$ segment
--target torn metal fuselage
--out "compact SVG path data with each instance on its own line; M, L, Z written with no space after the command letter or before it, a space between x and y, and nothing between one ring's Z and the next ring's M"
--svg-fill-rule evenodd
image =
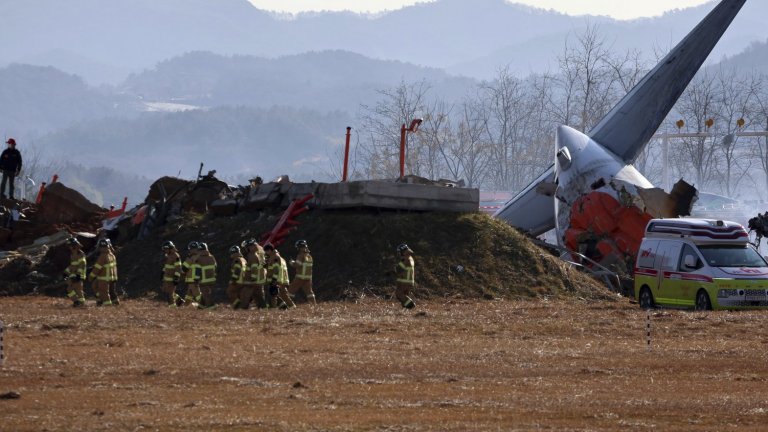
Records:
M653 217L674 217L688 214L696 197L696 189L684 182L678 182L670 194L655 188L631 165L660 126L744 4L747 0L720 0L703 20L641 79L586 135L566 126L558 128L555 162L493 215L535 237L556 228L559 243L620 270L633 268L628 264L637 252L646 222Z
M696 189L680 180L671 194L653 186L634 166L627 164L605 147L588 136L568 126L562 126L557 129L556 143L555 184L555 198L556 230L559 243L574 251L581 253L605 266L620 272L627 272L631 269L644 233L645 226L651 219L661 217L675 217L688 215L696 198Z

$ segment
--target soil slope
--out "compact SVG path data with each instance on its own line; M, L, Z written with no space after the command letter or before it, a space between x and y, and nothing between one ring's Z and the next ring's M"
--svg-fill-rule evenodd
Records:
M287 259L295 256L294 242L300 238L308 241L315 261L314 272L315 292L321 300L349 298L367 294L381 295L391 293L394 286L395 247L404 241L414 250L416 261L417 297L454 296L471 298L486 297L509 298L572 295L583 297L611 297L604 288L592 279L567 267L506 224L479 213L410 213L312 210L299 217L301 223L278 250ZM132 296L140 296L158 289L162 256L159 248L165 240L172 240L181 250L192 240L206 241L219 263L219 287L226 286L229 268L228 248L250 237L256 237L272 228L280 215L261 212L249 212L229 217L189 219L168 225L152 239L131 242L120 248L118 258L120 285Z

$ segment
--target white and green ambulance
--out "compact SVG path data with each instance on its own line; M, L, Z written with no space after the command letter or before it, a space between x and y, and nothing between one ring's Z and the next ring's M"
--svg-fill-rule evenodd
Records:
M694 308L698 310L725 309L768 308L768 263L749 242L748 232L739 223L716 220L682 218L684 219L653 219L647 224L634 271L635 297L642 308L651 308L656 306Z

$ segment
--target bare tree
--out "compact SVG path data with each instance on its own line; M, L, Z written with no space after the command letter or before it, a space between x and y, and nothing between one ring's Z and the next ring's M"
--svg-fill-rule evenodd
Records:
M708 132L709 128L706 124L707 120L716 116L717 92L715 77L705 71L694 79L680 98L676 106L676 115L685 120L687 132ZM670 157L675 161L674 165L683 172L689 168L692 172L694 183L700 190L710 185L717 171L717 160L718 150L716 140L708 136L681 139L680 143L676 145L670 153Z
M516 166L516 162L523 160L522 149L525 137L525 123L530 115L527 102L527 95L525 83L510 74L508 66L499 70L497 77L493 82L480 84L480 102L477 106L478 114L483 120L484 132L491 154L491 180L495 189L506 190L513 189L519 186L520 171Z
M600 35L598 25L588 25L584 32L576 35L576 42L567 41L565 51L559 58L561 77L558 81L564 96L563 124L573 126L585 133L598 122L617 100L615 89L616 77L613 68L608 60L610 52L605 40Z
M768 132L768 77L763 75L758 77L753 100L753 117L752 122L758 129L762 124ZM762 138L758 138L754 147L755 156L758 160L764 179L763 189L768 195L768 136Z
M722 144L719 149L722 156L721 165L722 188L727 196L735 196L739 184L749 172L753 159L745 146L741 145L740 139L734 134L738 130L737 120L750 118L754 98L759 85L759 78L753 75L740 77L735 70L726 70L720 67L716 76L716 82L718 89L718 111L716 117L719 123L723 125L725 135L722 140ZM745 122L745 126L750 127Z
M442 100L437 100L430 105L427 112L424 116L424 120L415 139L421 151L421 164L425 175L432 180L447 176L455 180L460 178L461 173L453 168L452 160L446 160L445 148L450 147L455 139L451 118L453 114L454 106L449 104Z
M366 161L368 178L391 178L399 175L399 161L400 129L402 124L407 124L425 110L426 96L430 88L427 81L423 80L415 83L402 82L394 88L378 90L381 99L373 106L362 105L361 126L360 156ZM417 168L416 162L420 150L411 148L407 164L409 169Z

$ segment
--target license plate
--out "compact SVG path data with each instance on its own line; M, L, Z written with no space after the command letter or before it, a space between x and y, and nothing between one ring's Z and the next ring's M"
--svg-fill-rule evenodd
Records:
M746 301L764 301L766 300L766 296L764 295L746 295L745 298Z

